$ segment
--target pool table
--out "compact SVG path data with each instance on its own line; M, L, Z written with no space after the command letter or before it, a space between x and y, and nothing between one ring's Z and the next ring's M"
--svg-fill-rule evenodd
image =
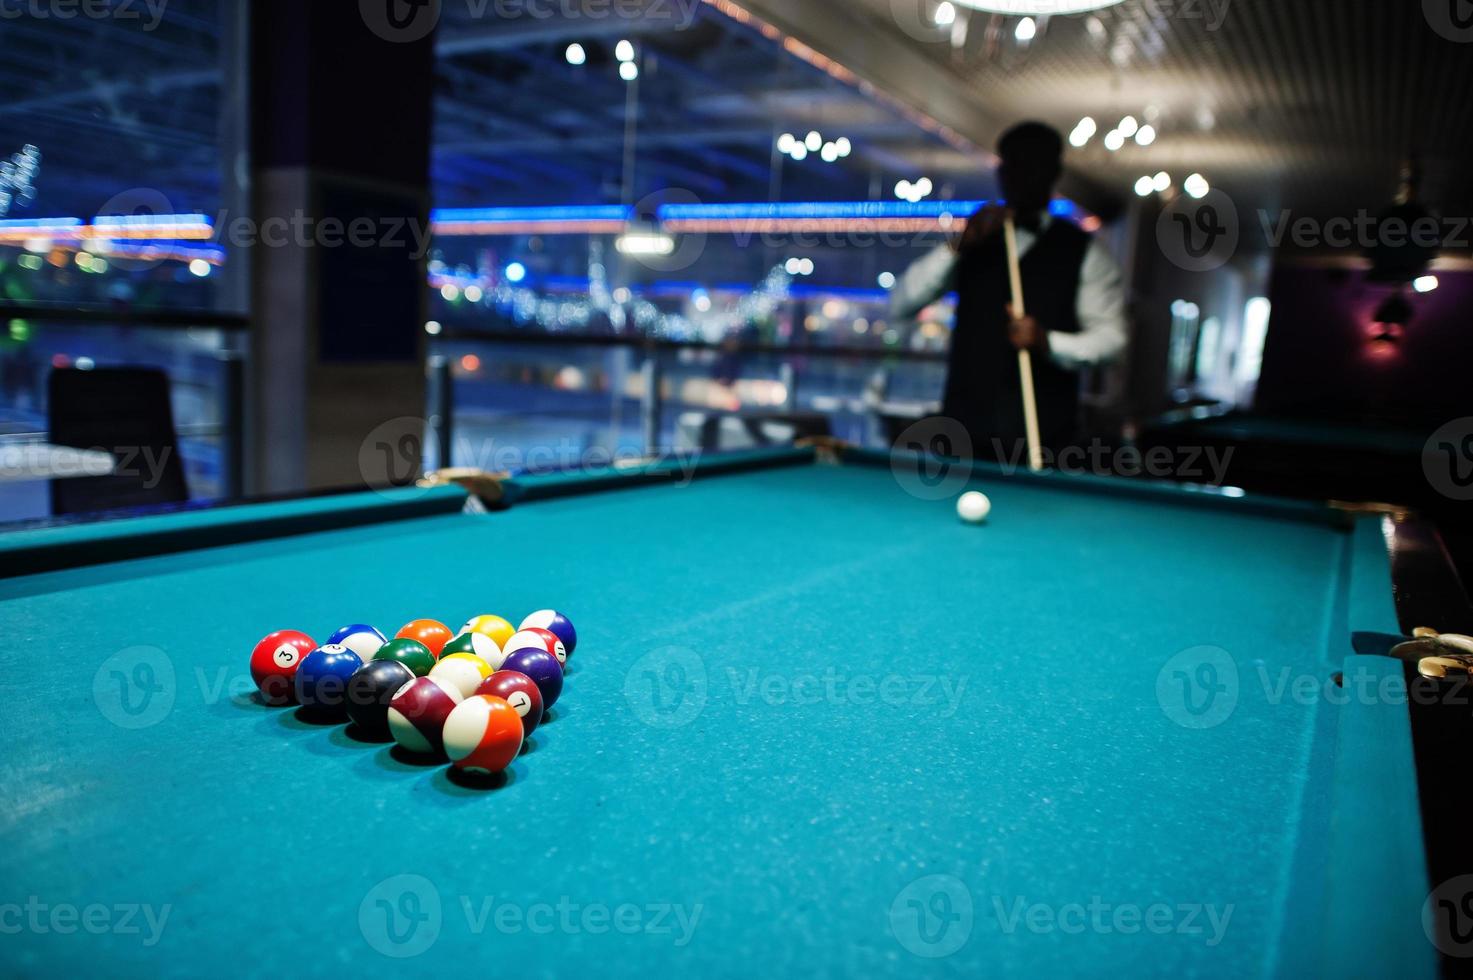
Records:
M1401 635L1390 553L1399 518L1209 490L1051 473L1016 473L827 445L484 481L475 495L454 483L201 510L0 535L0 662L6 725L0 817L0 972L14 977L100 969L113 976L413 974L520 976L1019 976L1436 975L1440 957L1422 923L1430 888L1408 704L1391 693L1404 665L1354 650L1355 634ZM252 645L271 629L300 628L320 640L341 624L521 615L550 605L570 614L580 633L563 697L504 776L482 782L255 696L246 667ZM995 503L987 525L964 526L953 508L960 487L983 489Z

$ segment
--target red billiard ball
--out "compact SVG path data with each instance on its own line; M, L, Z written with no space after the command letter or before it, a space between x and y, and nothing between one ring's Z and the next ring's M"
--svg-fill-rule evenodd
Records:
M272 705L289 705L295 697L294 680L301 661L317 647L317 643L303 632L292 630L280 630L265 636L254 648L250 662L251 675L265 702Z
M525 674L515 671L502 670L494 673L484 680L474 693L478 695L490 695L504 699L514 708L522 719L525 736L530 737L541 721L544 708L541 693L534 680Z
M441 678L421 677L404 686L390 700L387 720L391 736L405 749L416 754L434 754L443 751L443 732L446 720L463 698L459 689Z
M534 649L543 651L554 657L561 667L566 663L567 653L565 645L559 637L547 629L533 627L520 630L507 641L503 648L504 657L522 650Z
M396 639L411 639L425 645L438 660L444 646L455 636L442 622L430 619L419 619L404 625L396 634Z

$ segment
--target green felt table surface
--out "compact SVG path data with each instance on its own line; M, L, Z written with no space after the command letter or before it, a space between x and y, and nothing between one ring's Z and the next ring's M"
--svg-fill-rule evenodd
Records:
M949 500L919 500L880 467L798 464L583 494L567 476L525 479L502 513L414 512L385 497L396 518L0 580L5 747L0 763L0 972L36 976L103 967L110 976L485 972L518 976L825 976L1270 975L1323 967L1345 953L1346 894L1376 907L1361 923L1361 967L1380 957L1412 976L1436 966L1419 924L1425 889L1404 706L1337 702L1323 693L1350 653L1350 629L1395 631L1386 561L1375 527L1193 502L1186 493L1113 493L1089 481L976 478L996 506L986 527L960 525ZM563 699L503 780L489 788L252 697L246 658L266 631L299 627L320 640L346 622L396 626L425 615L456 625L479 613L520 616L550 605L568 613L580 631ZM1377 746L1370 766L1348 748Z

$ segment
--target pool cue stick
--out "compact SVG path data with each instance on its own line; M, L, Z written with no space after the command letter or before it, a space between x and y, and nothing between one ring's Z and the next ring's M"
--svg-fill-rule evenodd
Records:
M1018 357L1030 468L1034 472L1042 471L1043 465L1038 415L1031 354L1027 347L1018 350ZM1024 298L1016 237L1016 227L1012 217L1006 217L1004 228L1012 297L1013 314L1017 319L1025 316Z

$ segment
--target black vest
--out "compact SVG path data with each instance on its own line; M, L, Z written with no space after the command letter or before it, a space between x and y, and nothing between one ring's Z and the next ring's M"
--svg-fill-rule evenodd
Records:
M1012 300L1003 234L998 233L960 255L956 276L958 300L942 414L961 422L972 435L974 454L987 459L999 454L994 442L1000 442L1002 458L1026 460L1026 451L1019 451L1026 437L1017 353L1009 339L1006 307ZM1070 222L1055 217L1020 261L1026 311L1048 332L1078 333L1080 329L1076 310L1081 271L1092 237ZM1078 439L1079 376L1034 353L1033 364L1042 446L1057 451Z

